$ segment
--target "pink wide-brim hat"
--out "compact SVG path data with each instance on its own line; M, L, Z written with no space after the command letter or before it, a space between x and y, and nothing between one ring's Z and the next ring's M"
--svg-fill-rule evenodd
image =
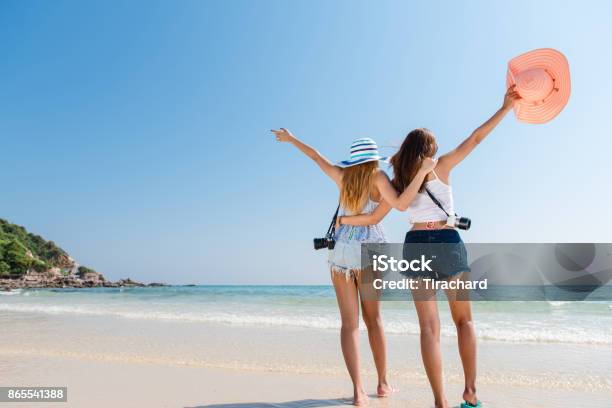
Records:
M569 66L568 61L562 53L556 50L548 48L544 48L531 51L518 56L509 61L507 76L507 88L516 84L516 89L521 98L516 101L513 108L516 116L519 121L536 124L546 123L558 115L568 102L571 89Z

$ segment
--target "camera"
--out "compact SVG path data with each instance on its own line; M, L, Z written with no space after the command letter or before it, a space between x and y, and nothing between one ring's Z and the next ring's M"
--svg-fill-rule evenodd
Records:
M456 228L463 230L469 230L471 226L471 219L466 217L460 217L456 220L455 224Z
M335 225L338 214L340 208L339 204L333 216L329 226L326 234L324 238L314 238L313 241L314 245L314 249L317 250L325 248L332 250L335 248L335 242L334 238L335 230Z
M458 217L454 215L452 215L448 217L447 221L447 225L451 227L457 228L463 230L468 230L471 226L471 219L466 217Z
M458 217L456 213L452 215L447 212L444 207L440 202L426 186L425 190L431 199L447 216L447 220L446 225L452 228L457 228L463 230L468 230L471 226L471 219L464 217Z
M326 238L315 238L313 239L314 247L315 250L326 248L330 250L333 250L335 246L335 241L334 239L329 237L324 237Z

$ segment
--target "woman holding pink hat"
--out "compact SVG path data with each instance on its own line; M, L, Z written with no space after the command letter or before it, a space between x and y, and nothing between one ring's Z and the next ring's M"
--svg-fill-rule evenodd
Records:
M451 171L471 153L501 121L520 99L513 84L507 91L501 108L477 129L455 149L443 155L437 160L433 160L438 148L435 137L430 130L422 128L412 130L406 137L399 150L391 159L395 177L390 181L384 172L380 171L376 179L376 184L384 200L371 214L339 217L338 224L360 225L377 224L387 214L391 207L408 212L412 229L405 235L404 258L411 259L419 254L410 252L424 247L412 244L445 244L440 246L453 253L442 256L452 256L454 261L430 274L426 272L406 273L408 277L416 279L427 278L438 280L461 280L469 269L465 247L457 231L452 190L449 181ZM418 289L413 290L413 298L419 321L422 359L434 396L436 408L449 408L444 392L440 340L440 326L435 289L419 285ZM457 331L459 351L463 367L465 383L462 408L482 406L476 395L476 338L472 317L470 301L458 290L448 289L446 293L452 315ZM410 196L409 202L400 199L396 191L402 191ZM423 166L423 163L432 161L434 166Z
M423 128L413 130L408 134L399 150L390 160L395 174L392 183L382 171L375 180L384 200L371 214L338 217L337 224L364 225L379 223L392 207L410 213L412 228L406 235L404 249L404 258L413 256L411 248L424 248L415 244L444 244L454 261L444 270L435 271L435 276L426 276L439 280L461 280L469 270L465 247L456 229L459 225L455 219L453 195L449 180L451 171L469 155L501 121L508 112L513 109L518 121L537 124L549 122L562 111L569 99L571 86L568 61L563 54L554 49L544 48L531 51L514 58L508 63L507 84L508 88L501 108L457 147L439 158L431 171L424 172L423 163L431 161L437 152L437 144L433 132ZM421 330L421 352L424 365L434 396L436 408L448 408L443 386L442 365L439 341L440 327L435 290L420 288L412 292ZM455 290L447 290L446 294L457 331L459 351L463 367L465 383L461 408L479 407L483 406L476 396L476 342L470 303L462 294ZM410 200L407 206L405 200L399 201L396 190L405 192L401 195ZM418 184L417 191L412 191L416 180Z

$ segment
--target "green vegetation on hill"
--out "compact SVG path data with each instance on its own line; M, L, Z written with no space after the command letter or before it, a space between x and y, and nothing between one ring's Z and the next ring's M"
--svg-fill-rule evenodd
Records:
M18 277L26 273L28 269L32 268L38 271L44 271L53 267L66 268L69 261L69 255L52 241L47 241L38 235L30 233L23 227L10 223L4 219L0 219L0 277Z
M77 270L77 274L80 278L84 278L86 274L91 273L96 273L96 271L87 267L83 266L79 266Z

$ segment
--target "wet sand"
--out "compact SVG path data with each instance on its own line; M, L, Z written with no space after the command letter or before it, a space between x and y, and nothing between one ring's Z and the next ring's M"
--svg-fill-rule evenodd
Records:
M0 382L4 385L39 386L68 386L68 403L45 404L45 406L96 407L317 407L345 405L350 402L351 384L345 372L336 330L241 326L179 322L152 321L111 317L75 316L4 312L0 316L0 324L3 328L3 345L0 351ZM606 346L547 344L529 344L479 341L479 396L487 407L525 406L530 407L608 407L612 397L611 364L612 347ZM376 377L365 333L361 333L364 378L372 407L429 407L433 405L420 360L418 336L388 335L390 379L400 391L389 399L374 398ZM463 380L455 343L453 338L442 340L448 399L457 406L460 401ZM26 403L8 404L3 402L2 406L27 407Z

